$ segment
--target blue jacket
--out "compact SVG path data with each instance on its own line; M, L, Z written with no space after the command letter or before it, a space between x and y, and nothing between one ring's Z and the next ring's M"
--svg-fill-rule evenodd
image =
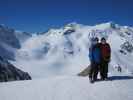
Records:
M101 54L100 45L98 44L94 45L92 45L89 49L89 58L91 62L94 62L99 64L101 61Z

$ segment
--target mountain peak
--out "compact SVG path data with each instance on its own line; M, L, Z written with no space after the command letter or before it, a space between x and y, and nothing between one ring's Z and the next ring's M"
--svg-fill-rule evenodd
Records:
M76 22L70 22L72 23L68 23L67 26L73 26L79 24Z
M77 23L78 22L73 22L71 23L70 23L66 25L64 26L66 27L70 27L72 28L82 25Z

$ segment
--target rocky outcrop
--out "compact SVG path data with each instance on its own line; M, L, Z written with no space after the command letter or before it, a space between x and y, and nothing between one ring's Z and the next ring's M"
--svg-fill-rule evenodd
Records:
M21 46L19 41L15 35L15 30L10 28L3 25L0 25L0 56L4 58L4 59L13 60L14 60L15 55L14 54L16 53L14 53L17 48L18 50Z
M133 45L129 42L127 41L121 45L121 49L127 52L132 53L133 51Z
M90 66L89 66L83 70L79 73L78 72L78 76L84 76L82 77L89 76Z
M14 81L17 80L31 80L31 77L28 73L21 70L17 68L11 64L6 60L1 57L0 58L0 82Z
M17 31L14 29L8 27L4 25L0 25L0 56L4 58L5 59L11 60L15 60L15 54L16 50L20 49L23 42L25 42L28 38L32 37L32 34L25 32Z
M15 34L15 30L5 26L1 25L0 26L0 42L1 42L14 48L20 49L19 48L21 47L20 43Z

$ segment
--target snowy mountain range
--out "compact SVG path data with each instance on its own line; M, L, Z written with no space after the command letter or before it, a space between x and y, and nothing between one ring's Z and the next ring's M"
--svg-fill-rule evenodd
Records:
M105 23L94 26L89 26L75 23L71 23L62 27L59 29L50 29L48 32L39 34L40 35L35 35L30 38L26 41L22 43L21 48L17 50L16 55L16 61L14 62L13 63L20 68L27 71L33 75L33 77L41 77L55 75L59 75L66 74L70 75L72 74L76 74L83 69L89 64L88 54L88 50L90 43L90 39L93 37L99 37L99 39L104 36L107 40L109 44L110 43L112 51L112 56L110 66L113 66L110 68L113 68L119 65L123 67L124 71L128 71L132 73L133 71L132 65L133 59L133 29L132 27L125 26L121 26L117 24L110 22L106 23Z
M21 32L12 31L11 33L6 31L6 35L10 35L12 34L11 40L14 42L12 43L3 38L2 42L12 48L13 48L14 53L14 60L9 61L18 68L29 73L33 80L29 81L17 82L4 84L0 84L0 94L2 94L2 100L45 100L80 100L84 98L84 100L98 100L99 98L102 100L112 100L112 96L116 100L132 100L133 96L132 97L133 90L131 87L133 83L133 66L132 61L133 63L133 27L127 26L121 26L117 24L112 22L100 24L94 26L82 25L83 24L71 23L66 25L58 29L51 29L47 32L31 35L27 34L23 35L25 33ZM100 40L104 36L107 40L107 41L111 46L111 61L109 67L109 76L111 81L96 82L93 85L89 83L88 77L83 78L76 75L86 68L90 64L88 56L89 53L90 39L97 36ZM122 70L121 73L117 71L117 66L121 66ZM9 51L13 49L7 48L5 45L3 48L7 49ZM4 33L0 31L0 35ZM24 38L19 38L22 36ZM102 92L101 90L106 90ZM9 91L14 91L12 93ZM21 91L20 93L16 91ZM4 36L2 37L8 37ZM1 41L0 44L1 47ZM17 94L17 96L14 95Z

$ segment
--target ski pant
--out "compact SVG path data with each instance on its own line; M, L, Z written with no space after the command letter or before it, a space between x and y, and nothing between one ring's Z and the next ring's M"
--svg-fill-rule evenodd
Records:
M90 67L89 74L89 78L95 80L97 80L97 77L99 69L99 64L93 62L93 64L92 62Z
M104 79L108 77L108 63L110 63L106 61L102 61L100 65L100 73L101 79Z

